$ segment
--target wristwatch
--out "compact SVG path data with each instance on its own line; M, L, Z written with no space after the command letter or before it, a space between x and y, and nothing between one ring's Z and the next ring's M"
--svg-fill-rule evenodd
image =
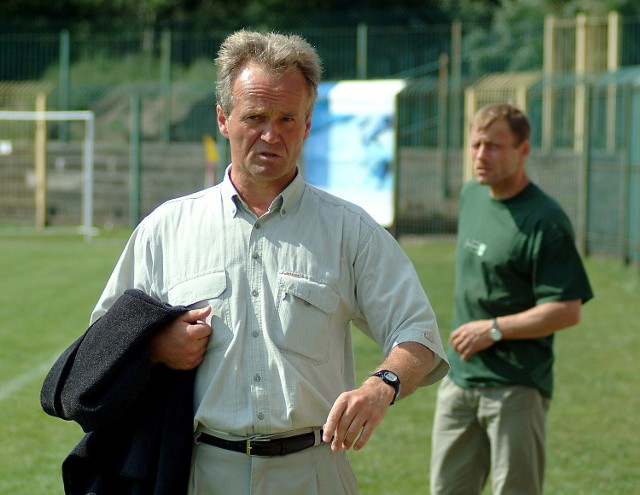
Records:
M497 319L493 317L492 322L492 327L491 327L489 335L491 339L495 342L502 340L503 336L501 331L497 323Z
M372 374L371 376L376 376L382 378L383 382L393 387L395 392L393 399L389 405L393 405L399 396L401 387L400 380L397 375L393 372L389 370L381 370Z

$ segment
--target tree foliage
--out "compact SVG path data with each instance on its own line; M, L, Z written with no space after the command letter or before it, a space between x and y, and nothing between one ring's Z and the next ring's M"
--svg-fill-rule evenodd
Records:
M328 16L333 15L334 22L407 25L443 23L458 19L464 22L482 24L500 23L509 18L521 21L531 16L542 17L548 13L559 17L572 16L581 11L589 15L604 15L614 9L625 15L640 15L640 3L636 0L395 0L391 3L387 0L235 0L231 3L227 0L13 0L0 2L0 18L6 21L25 20L57 21L68 23L113 20L117 19L149 24L158 23L177 23L197 20L202 23L223 28L235 28L241 25L264 26L278 26L284 22L323 25Z

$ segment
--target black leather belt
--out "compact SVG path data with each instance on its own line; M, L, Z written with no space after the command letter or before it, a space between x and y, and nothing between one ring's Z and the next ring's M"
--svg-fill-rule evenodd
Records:
M238 441L232 441L213 436L203 432L198 436L197 441L213 446L232 451L244 453L250 456L266 457L277 456L282 456L304 450L315 445L316 441L316 433L312 431L304 434L283 438L271 438L249 439ZM319 432L321 438L323 432Z

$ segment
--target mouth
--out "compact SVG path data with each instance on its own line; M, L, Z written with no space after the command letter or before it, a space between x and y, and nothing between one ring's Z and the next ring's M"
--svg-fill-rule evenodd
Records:
M270 160L280 158L280 154L270 151L260 151L255 153L257 157Z

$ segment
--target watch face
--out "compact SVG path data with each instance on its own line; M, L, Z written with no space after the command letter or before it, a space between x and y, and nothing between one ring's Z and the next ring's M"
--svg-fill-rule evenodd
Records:
M398 378L396 374L388 371L384 373L384 377L388 380L392 382L397 382L398 380Z

